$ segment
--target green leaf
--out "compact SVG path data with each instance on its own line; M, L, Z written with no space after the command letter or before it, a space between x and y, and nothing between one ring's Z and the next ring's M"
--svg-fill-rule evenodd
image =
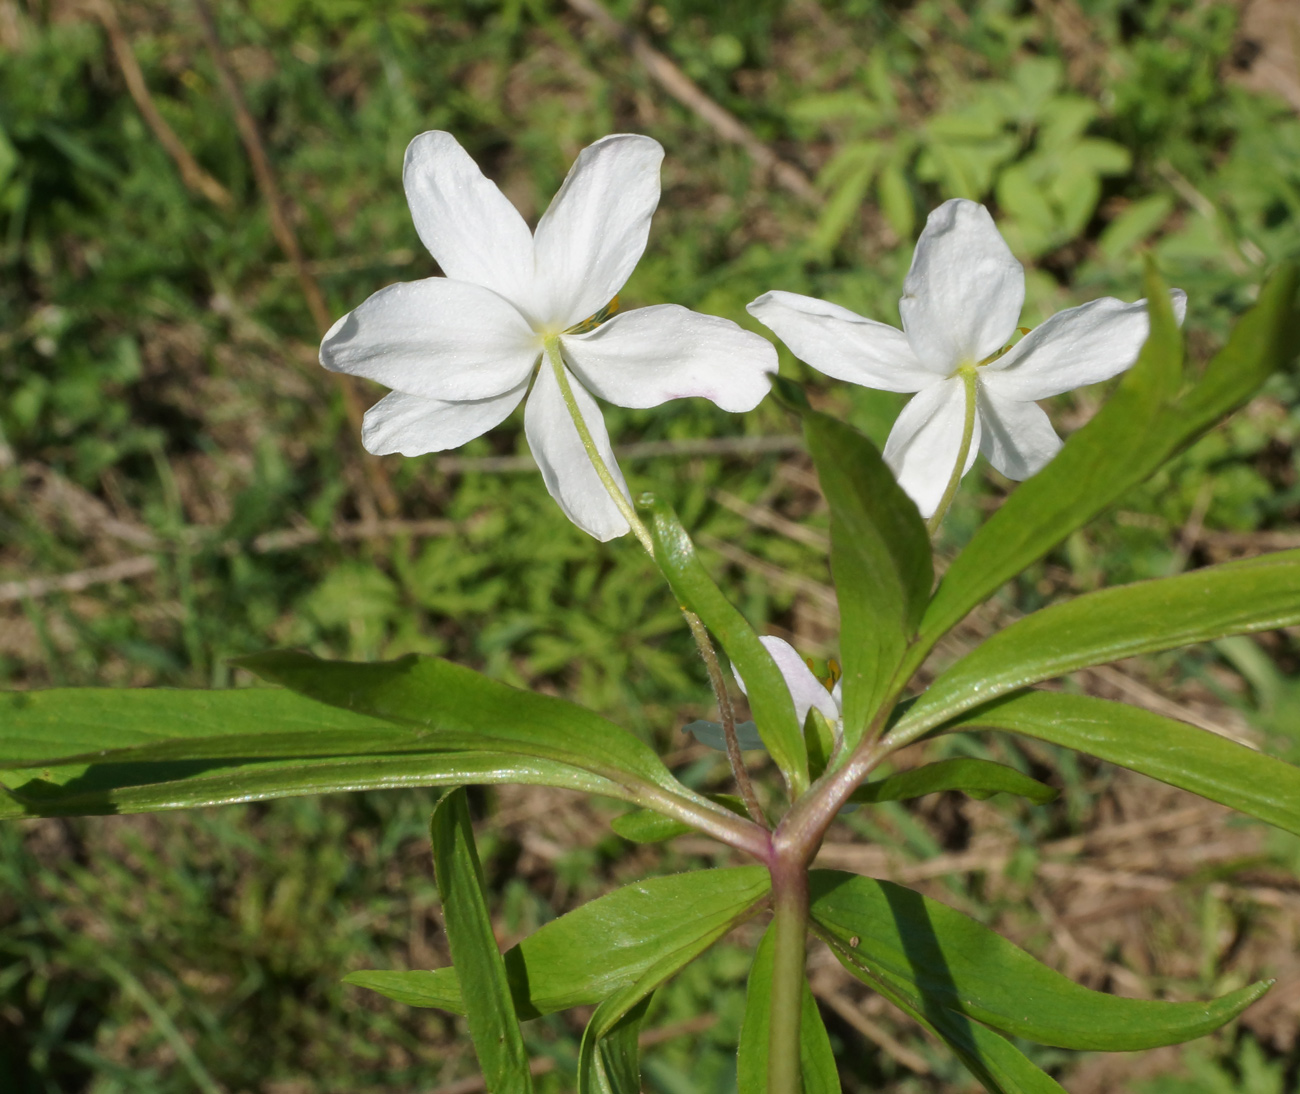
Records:
M826 943L836 957L849 972L946 1043L960 1061L991 1094L1066 1094L1058 1084L1034 1065L1002 1036L957 1013L936 1005L928 1006L926 1000L902 982L879 975L859 959L856 951L825 928L815 924L813 929Z
M696 830L691 825L648 809L641 809L613 818L609 824L616 834L632 842L646 844L661 842ZM733 795L711 794L708 798L740 816L747 816L746 807L741 799Z
M812 916L860 966L913 1000L931 1021L940 1011L963 1017L1038 1043L1073 1049L1130 1051L1177 1043L1207 1034L1232 1019L1267 990L1271 982L1259 982L1208 1002L1177 1003L1120 998L1079 986L977 921L939 902L895 884L834 871L812 871L810 883Z
M971 712L947 727L956 730L985 728L1004 730L1062 745L1133 770L1229 806L1292 833L1300 834L1300 768L1256 751L1205 730L1126 704L1083 696L1041 691L1031 691L999 700Z
M615 1018L597 1011L584 1034L579 1053L578 1091L588 1094L641 1094L639 1043L640 1025L653 997L652 993L643 997L626 1011ZM600 1033L594 1031L602 1028L608 1031Z
M434 864L449 947L463 985L468 985L463 994L469 1029L488 1090L496 1094L530 1094L532 1086L528 1055L515 1011L504 962L496 944L486 903L481 865L475 847L465 790L457 788L446 795L435 809L431 824Z
M987 799L1000 792L1016 794L1027 798L1036 804L1051 802L1058 796L1058 791L1007 766L989 761L971 758L952 758L931 763L860 786L850 798L851 802L868 804L909 799L940 791L958 790L978 799Z
M0 771L0 780L9 790L0 804L0 818L24 816L64 816L126 814L222 805L287 797L362 790L445 785L507 783L551 785L605 796L635 800L625 787L579 768L511 754L451 752L416 755L252 762L209 761L135 762L119 758L109 763L82 763Z
M689 938L683 937L679 926L676 945L661 948L659 957L634 981L619 989L597 1007L587 1027L580 1047L577 1084L578 1094L639 1094L639 1073L635 1086L631 1082L634 1068L627 1063L628 1052L626 1026L629 1022L638 1021L650 994L711 945L724 931ZM608 1051L604 1047L609 1038L624 1029L622 1045L615 1045ZM670 909L683 922L691 917L690 909ZM620 1073L622 1085L615 1085L610 1056L620 1065L615 1070Z
M868 723L894 689L896 673L923 614L931 592L933 575L929 536L914 503L900 487L873 444L855 429L818 412L803 414L805 433L831 513L831 562L840 610L844 740L846 756L857 745Z
M424 731L444 749L519 753L583 768L617 782L654 785L698 803L710 803L682 786L647 745L618 725L585 708L557 698L519 690L442 659L409 655L390 662L362 663L323 660L295 651L275 651L240 659L234 664L318 701Z
M1275 629L1300 621L1300 550L1280 552L1189 572L1178 576L1100 590L1033 613L1000 631L942 673L889 733L896 742L910 740L958 714L1011 691L1085 667L1236 634Z
M789 689L773 659L743 616L724 596L700 562L691 541L671 507L650 494L641 495L640 504L651 512L650 531L655 546L655 559L681 605L694 612L715 635L745 682L750 708L765 746L785 777L791 798L798 798L809 783L806 751Z
M935 642L975 606L1143 480L1196 435L1249 398L1269 374L1292 359L1300 342L1300 315L1294 307L1298 279L1296 266L1283 266L1263 288L1258 302L1238 323L1227 345L1209 364L1202 380L1181 396L1183 346L1163 284L1149 268L1145 286L1152 316L1152 332L1135 365L1121 378L1114 394L1091 421L1068 439L1062 450L1042 471L1020 485L952 563L924 616L920 639L907 660L910 670L918 666Z
M0 767L15 767L58 760L104 758L122 749L136 749L135 758L194 759L345 755L429 747L416 732L364 715L344 711L280 689L258 688L217 691L195 690L70 688L38 691L0 693Z
M746 1006L739 1042L737 1080L739 1094L768 1094L768 1065L771 1010L771 985L774 956L774 930L769 926L756 949L747 985ZM827 1033L814 997L805 980L802 999L800 1053L801 1075L805 1094L841 1094L838 1072Z
M575 1006L593 1005L639 980L660 960L674 953L698 953L756 912L770 890L770 876L763 866L743 866L652 878L602 896L547 924L506 953L505 962L517 1011L525 1019ZM366 987L410 1005L435 1007L463 1014L463 1005L456 969L447 968L429 972L355 972L344 982Z

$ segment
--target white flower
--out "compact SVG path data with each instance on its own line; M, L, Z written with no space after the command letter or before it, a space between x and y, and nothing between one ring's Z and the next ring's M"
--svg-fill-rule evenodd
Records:
M446 276L385 287L335 324L323 339L319 357L325 368L366 377L394 389L366 413L362 441L371 453L413 456L457 447L501 423L523 399L547 340L557 340L575 403L619 488L627 495L594 395L621 406L643 408L686 396L706 397L728 412L751 410L765 395L778 362L770 342L727 321L670 304L633 310L594 325L584 322L607 310L643 253L659 193L660 144L642 135L612 135L587 147L534 231L449 133L434 131L416 136L406 151L403 179L416 230ZM573 522L602 541L624 534L629 526L595 472L551 366L540 368L525 409L525 433L550 493Z
M747 310L772 330L802 359L829 376L876 389L918 393L900 414L887 440L884 457L925 518L934 513L952 476L962 443L966 408L966 377L973 375L977 409L964 475L980 451L1007 478L1021 480L1039 471L1062 445L1038 400L1109 378L1131 366L1148 334L1147 303L1104 298L1056 314L999 355L1016 330L1025 295L1024 274L983 205L956 198L933 210L919 239L899 306L904 330L866 319L838 305L788 292L768 292L750 304ZM1177 289L1170 294L1180 323L1186 308L1186 295Z
M818 709L831 725L838 740L841 733L841 685L838 679L830 690L817 678L791 645L778 637L762 636L759 640L771 655L789 690L794 704L797 723L802 728L812 707ZM702 743L717 750L726 751L722 727L715 722L695 721L685 726L683 731L691 733ZM736 725L738 739L742 749L760 749L765 748L753 722L747 722ZM742 692L747 694L745 683L733 665L733 674Z

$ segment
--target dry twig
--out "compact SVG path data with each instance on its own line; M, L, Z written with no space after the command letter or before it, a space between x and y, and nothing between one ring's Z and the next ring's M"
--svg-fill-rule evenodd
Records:
M127 88L143 118L161 145L175 163L187 188L201 195L222 209L230 209L233 203L232 195L222 184L200 166L161 114L154 102L129 40L122 28L112 0L88 0L86 8L103 26Z
M294 268L303 294L319 333L322 337L332 325L329 310L319 285L308 266L287 213L287 204L270 163L258 126L248 107L220 40L208 0L192 0L220 83L234 113L237 126L261 193L266 204L272 230L280 247ZM398 510L398 502L381 464L363 455L361 464L374 499L385 514L392 517ZM353 438L360 438L364 411L356 385L350 376L334 374L343 399L345 411Z
M784 188L810 205L820 206L822 198L807 175L798 167L782 159L737 118L705 93L670 59L650 45L643 35L620 22L597 0L566 0L573 11L594 23L620 42L666 92L702 119L723 139L742 148L759 168L768 173Z

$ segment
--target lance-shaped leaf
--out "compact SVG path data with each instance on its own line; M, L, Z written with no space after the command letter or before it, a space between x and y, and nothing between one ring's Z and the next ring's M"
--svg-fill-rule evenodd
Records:
M1069 980L971 917L896 884L834 871L811 872L811 915L865 969L918 999L926 1015L945 1011L1039 1043L1074 1049L1129 1051L1182 1042L1208 1033L1232 1019L1266 991L1272 982L1260 982L1207 1002L1168 1002L1128 999L1089 990Z
M771 991L774 957L774 931L769 925L756 949L747 984L746 1005L740 1037L737 1067L737 1083L739 1094L768 1094L769 1035L771 1016ZM805 980L801 1012L800 1061L804 1094L841 1094L839 1076L828 1035L812 992Z
M974 758L952 758L935 762L861 785L850 798L851 802L869 804L910 799L941 791L958 790L978 799L986 799L1001 791L1025 797L1036 804L1051 802L1059 795L1057 790L1005 765Z
M698 616L719 641L746 685L748 699L761 739L785 777L792 798L798 797L808 786L808 761L790 690L773 659L743 616L725 597L701 564L691 541L671 507L651 495L641 495L640 503L651 512L650 531L655 549L655 559L680 603Z
M442 659L409 655L393 661L373 663L329 662L295 651L277 651L240 659L236 663L264 678L326 704L422 730L446 749L519 753L579 767L628 786L655 785L717 812L726 813L681 785L646 744L618 725L582 707L560 699L517 689Z
M849 972L942 1040L990 1094L1066 1094L1062 1087L1038 1068L1002 1036L956 1012L947 1009L927 999L905 982L879 974L859 959L851 939L846 942L825 927L815 923L814 929Z
M488 912L481 866L476 850L465 791L457 788L445 796L435 809L430 827L435 870L449 947L465 987L463 996L469 1029L488 1090L496 1094L530 1094L532 1086L529 1064L502 957L497 947Z
M1069 747L1222 803L1288 831L1300 834L1300 768L1246 747L1211 732L1130 705L1096 698L1043 691L1033 691L1001 699L968 713L947 728L1004 730Z
M1255 306L1241 318L1223 350L1213 358L1201 380L1182 394L1182 343L1164 285L1150 268L1144 284L1151 317L1151 333L1135 365L1121 379L1113 395L1088 424L1071 436L1046 468L1017 487L995 515L983 525L946 572L921 624L921 636L908 661L914 668L942 634L1005 583L1145 479L1177 451L1226 414L1245 402L1271 373L1293 359L1300 344L1300 311L1296 309L1297 268L1286 264L1265 285Z
M902 490L872 442L856 430L819 412L804 412L804 431L831 514L831 564L841 616L842 704L845 755L852 751L868 723L889 695L909 642L914 638L931 593L933 574L929 536L915 504Z
M303 795L423 786L508 783L548 785L633 801L638 799L623 786L580 768L518 755L484 752L443 752L426 754L248 762L221 760L135 762L123 757L112 762L77 763L0 771L0 781L9 791L0 801L0 819L14 817L125 814L222 805ZM129 751L114 756L129 757Z
M0 694L0 768L56 761L107 759L112 753L130 749L134 760L156 759L273 758L292 756L341 756L429 748L427 740L415 730L327 705L281 689L263 688L220 690L66 688Z
M1300 551L1285 551L1189 572L1178 576L1100 590L1030 614L995 634L941 674L888 734L894 742L909 741L958 714L1008 692L1085 667L1236 634L1275 629L1300 621Z
M770 890L770 876L763 866L746 866L694 872L648 879L602 896L547 924L506 953L505 962L516 1007L521 1017L530 1018L570 1007L596 1004L640 980L656 963L675 954L700 952L756 912ZM464 1005L455 968L431 971L369 971L350 974L344 982L372 989L407 1005L434 1007L463 1014Z

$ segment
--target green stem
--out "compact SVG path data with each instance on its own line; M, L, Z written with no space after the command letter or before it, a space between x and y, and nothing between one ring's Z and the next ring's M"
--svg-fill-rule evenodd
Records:
M736 732L734 712L716 653L703 623L697 614L683 607L683 614L705 662L711 684L717 698L728 758L738 790L748 812L755 823L766 828L767 822L756 796L747 770L744 764Z
M939 527L953 500L964 474L973 438L977 404L976 394L977 374L975 366L968 366L958 370L964 382L965 396L965 413L962 440L954 469L940 502L934 513L926 522L927 531L933 536Z
M808 873L806 863L788 858L779 851L770 868L773 885L774 928L775 933L769 1035L768 1070L768 1094L802 1094L800 1056L802 1007L805 987L806 942L809 911Z
M577 404L563 360L558 337L550 337L544 340L545 354L554 374L565 404L593 467L609 495L650 557L654 559L654 546L648 530L617 483L599 450ZM765 829L766 823L744 765L735 731L734 715L715 651L704 626L697 616L683 607L682 611L706 666L722 720L729 762L738 788L752 818Z
M558 338L552 337L544 341L546 356L552 368L566 406L585 450L599 478L617 507L644 548L653 557L653 544L648 531L617 482L600 452L577 404L560 351Z

